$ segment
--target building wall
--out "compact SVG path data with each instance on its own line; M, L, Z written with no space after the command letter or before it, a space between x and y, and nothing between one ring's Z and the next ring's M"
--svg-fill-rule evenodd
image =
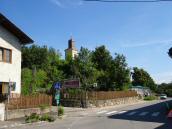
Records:
M12 51L12 63L0 62L0 82L9 82L9 79L12 82L16 82L16 86L15 91L12 91L12 93L21 93L21 45L17 37L16 37L11 33L1 26L0 27L0 47L1 47L13 50Z
M65 57L66 59L68 55L71 55L73 59L78 55L78 51L71 49L66 49L65 52Z

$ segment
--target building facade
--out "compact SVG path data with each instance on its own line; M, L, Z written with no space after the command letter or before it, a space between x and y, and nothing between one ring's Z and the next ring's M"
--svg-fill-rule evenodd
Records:
M18 95L21 93L21 46L29 43L33 43L33 40L30 38L23 32L10 21L4 16L1 13L0 15L0 94L6 94L10 92L10 93Z

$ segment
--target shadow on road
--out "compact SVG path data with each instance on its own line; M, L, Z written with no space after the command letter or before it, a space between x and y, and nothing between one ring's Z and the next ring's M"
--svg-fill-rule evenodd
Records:
M167 117L167 113L166 106L165 102L162 102L157 104L156 104L140 108L132 110L130 110L125 113L120 114L116 114L109 116L108 117L108 118L113 119L119 119L126 120L137 121L150 122L163 123L163 125L156 128L154 129L172 129L172 119L168 119ZM161 114L156 117L151 116L152 113L156 113L154 112L161 112ZM172 100L168 100L170 101L165 101L168 103L171 105L172 105ZM142 115L140 114L144 112L148 112L147 115ZM134 112L136 113L132 115L128 115L133 113L132 112Z

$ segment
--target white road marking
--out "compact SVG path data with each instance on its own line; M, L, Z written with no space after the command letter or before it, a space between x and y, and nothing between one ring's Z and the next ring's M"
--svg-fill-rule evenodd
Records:
M154 117L156 117L161 113L159 112L155 112L151 115Z
M103 110L96 113L99 114L100 114L108 112L105 110Z
M148 114L150 112L143 112L138 115L140 116L144 116Z
M107 114L108 115L116 113L118 111L112 111L105 114Z
M117 114L121 114L126 112L128 111L121 111Z
M138 112L134 111L127 114L129 116L133 115L137 113Z

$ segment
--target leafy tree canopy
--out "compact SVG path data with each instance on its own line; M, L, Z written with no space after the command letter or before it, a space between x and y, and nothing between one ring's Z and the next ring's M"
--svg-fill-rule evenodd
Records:
M133 70L132 76L133 82L131 83L135 86L139 85L143 86L148 87L152 90L155 91L156 90L156 86L154 81L151 77L148 72L147 73L144 69L140 69L136 67L134 67Z
M99 70L107 71L106 70L110 68L111 63L112 59L112 56L111 56L109 51L108 51L104 45L101 46L96 48L95 47L95 51L93 51L92 58L92 62L97 66L95 67Z

